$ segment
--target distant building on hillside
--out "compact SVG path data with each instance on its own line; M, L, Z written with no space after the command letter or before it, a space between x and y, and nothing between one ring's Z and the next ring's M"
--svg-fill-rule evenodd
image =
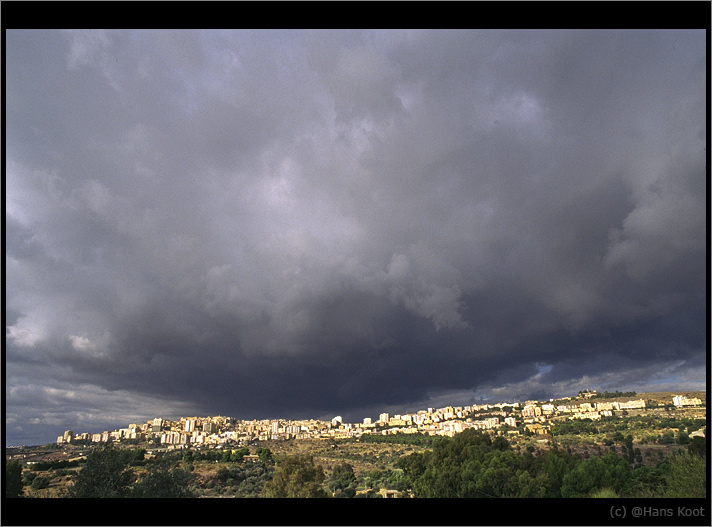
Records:
M528 404L523 407L522 413L522 417L531 417L540 416L543 410L538 406L532 404Z
M629 409L642 409L646 408L646 404L645 400L641 399L639 400L633 400L626 402L620 402L619 405L620 410Z
M57 444L70 443L74 437L74 432L70 430L66 430L63 435L58 437L57 440Z
M703 404L700 399L695 397L696 398L689 398L683 395L676 395L672 397L673 403L676 407L689 406L695 406Z

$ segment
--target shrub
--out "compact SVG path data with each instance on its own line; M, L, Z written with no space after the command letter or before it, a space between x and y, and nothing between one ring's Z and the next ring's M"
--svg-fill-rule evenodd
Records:
M30 486L31 488L36 490L43 489L49 487L50 479L44 476L38 476L36 477L35 477Z

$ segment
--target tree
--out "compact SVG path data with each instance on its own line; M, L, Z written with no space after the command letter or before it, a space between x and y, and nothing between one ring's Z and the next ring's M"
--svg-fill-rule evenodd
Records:
M225 483L230 476L231 475L231 471L227 468L226 467L222 467L217 470L215 478L221 483Z
M475 474L476 490L482 494L489 497L507 497L510 491L510 486L517 478L516 470L518 457L514 452L502 453L496 451L486 457L484 461L481 465L481 470L479 474Z
M398 468L397 468L389 471L388 470L387 481L389 488L394 489L399 491L403 491L407 489L407 479L403 470Z
M631 474L631 481L629 486L632 493L631 497L638 498L655 497L663 481L663 470L659 467L653 467L644 465L640 465L633 470Z
M680 452L669 457L668 462L670 466L669 471L665 477L666 489L664 495L667 498L706 498L706 482L707 470L705 458L685 452Z
M477 462L465 466L475 466L471 475L465 470L461 477L459 496L466 497L515 497L520 498L543 497L546 491L545 476L533 476L523 468L526 458L517 454L510 450L505 451L493 450L484 457L482 463ZM474 489L469 485L470 480L475 482Z
M333 470L327 484L328 489L337 497L353 497L355 494L355 489L351 487L356 483L356 477L353 470L353 467L347 463L336 465Z
M546 476L547 486L545 497L554 498L561 498L561 488L564 478L569 471L569 463L564 455L557 450L553 450L545 453L543 457L541 472Z
M629 435L624 438L624 446L623 451L626 456L627 461L631 464L633 464L635 460L635 455L633 445L633 439L632 435Z
M130 456L125 451L117 450L110 446L106 446L89 454L83 468L79 471L75 483L69 492L69 497L82 498L123 498L129 495L131 486L134 481L134 474L128 467Z
M258 447L256 450L256 454L257 454L261 462L266 463L271 463L273 460L273 455L270 449L262 447Z
M602 477L603 468L599 458L594 457L580 463L575 466L563 479L561 487L561 496L565 498L578 498L586 496L597 488Z
M230 461L233 462L242 462L245 455L249 455L250 452L248 448L244 447L242 447L232 452L230 457Z
M22 470L21 464L17 461L10 461L5 464L6 479L5 484L5 498L17 498L21 497L23 491Z
M409 484L415 496L429 498L520 497L543 497L547 489L547 477L543 474L537 474L533 455L520 456L513 451L510 444L504 437L498 436L493 439L487 434L474 430L467 430L450 439L443 439L435 443L432 451L421 454L413 454L399 459L397 466L403 470L406 477L404 484Z
M279 464L272 480L265 485L265 496L275 498L323 498L328 496L321 485L325 479L324 469L313 461L313 456L304 455L302 456L289 456Z
M32 484L29 486L33 489L38 490L48 488L51 480L45 476L38 476L32 480Z
M544 497L547 490L546 485L546 477L542 475L532 476L527 470L519 470L515 481L510 490L510 494L507 496L522 498L539 498Z
M126 457L127 463L131 466L141 466L145 464L145 449L138 448L136 449L127 449L122 451Z
M492 448L499 451L507 451L511 450L511 446L509 442L505 437L501 436L496 436L492 442Z
M191 473L178 467L175 463L168 459L159 459L152 464L147 475L139 480L133 487L129 497L142 498L194 498L195 494L191 487L194 477Z
M706 455L706 438L699 436L694 436L687 445L688 453L696 455L703 457L707 456Z
M564 498L575 498L586 497L593 491L604 488L608 488L616 492L623 490L629 484L631 476L631 468L627 461L613 452L609 452L602 457L593 457L576 465L564 478L562 483L561 494Z
M670 430L668 430L662 434L658 439L658 443L667 445L672 444L675 442L674 433Z

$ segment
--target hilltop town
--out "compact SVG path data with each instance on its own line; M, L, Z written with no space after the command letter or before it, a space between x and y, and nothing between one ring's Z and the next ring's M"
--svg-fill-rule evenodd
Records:
M143 423L132 423L125 427L98 433L65 431L57 440L57 444L115 442L127 441L158 444L170 450L178 448L222 448L226 446L242 446L259 441L359 438L365 434L421 434L433 436L453 436L467 429L493 430L513 436L521 434L547 436L552 426L563 421L582 420L598 421L603 418L623 417L629 415L661 415L706 418L706 401L697 396L671 394L664 396L649 394L585 391L573 397L547 401L527 401L523 403L499 403L424 409L413 413L397 414L381 413L376 421L366 417L360 423L347 423L339 415L330 420L240 420L223 416L201 417L181 417L178 421L157 417ZM704 392L697 394L706 397Z
M452 497L449 486L427 480L429 472L409 472L410 463L428 462L473 442L486 446L484 450L475 449L467 455L485 456L475 476L468 473L468 486L474 477L483 486L490 471L486 468L502 456L506 456L509 476L501 480L515 486L523 481L517 475L526 468L530 484L515 491L482 487L483 496L516 497L582 497L605 491L619 497L666 496L679 486L665 470L677 460L688 460L701 470L694 458L706 450L706 392L600 392L585 390L572 397L543 401L507 402L433 408L393 415L382 413L375 419L367 418L352 424L341 418L293 420L282 419L242 420L224 416L184 417L173 420L160 417L99 433L66 431L52 444L29 447L6 447L6 462L14 463L20 479L19 494L31 497L65 497L75 489L91 459L112 453L126 458L133 479L130 492L138 492L167 469L191 480L189 497L270 497L268 487L280 471L303 461L325 477L317 483L335 497ZM612 489L597 480L584 489L574 489L582 472L610 465L624 464L621 478ZM562 470L557 477L544 477L550 456ZM680 491L686 496L704 495L704 488ZM453 482L464 476L456 462Z

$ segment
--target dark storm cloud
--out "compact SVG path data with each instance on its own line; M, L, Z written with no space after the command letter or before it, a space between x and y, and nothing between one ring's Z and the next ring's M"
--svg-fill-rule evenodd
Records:
M562 395L591 383L612 389L677 382L704 387L706 307L705 34L698 31L7 31L6 314L8 442L48 433L47 442L69 427L106 428L106 415L129 422L145 415L221 414L247 418L341 414L355 420L387 408L431 406L433 401ZM51 422L57 433L36 427Z

